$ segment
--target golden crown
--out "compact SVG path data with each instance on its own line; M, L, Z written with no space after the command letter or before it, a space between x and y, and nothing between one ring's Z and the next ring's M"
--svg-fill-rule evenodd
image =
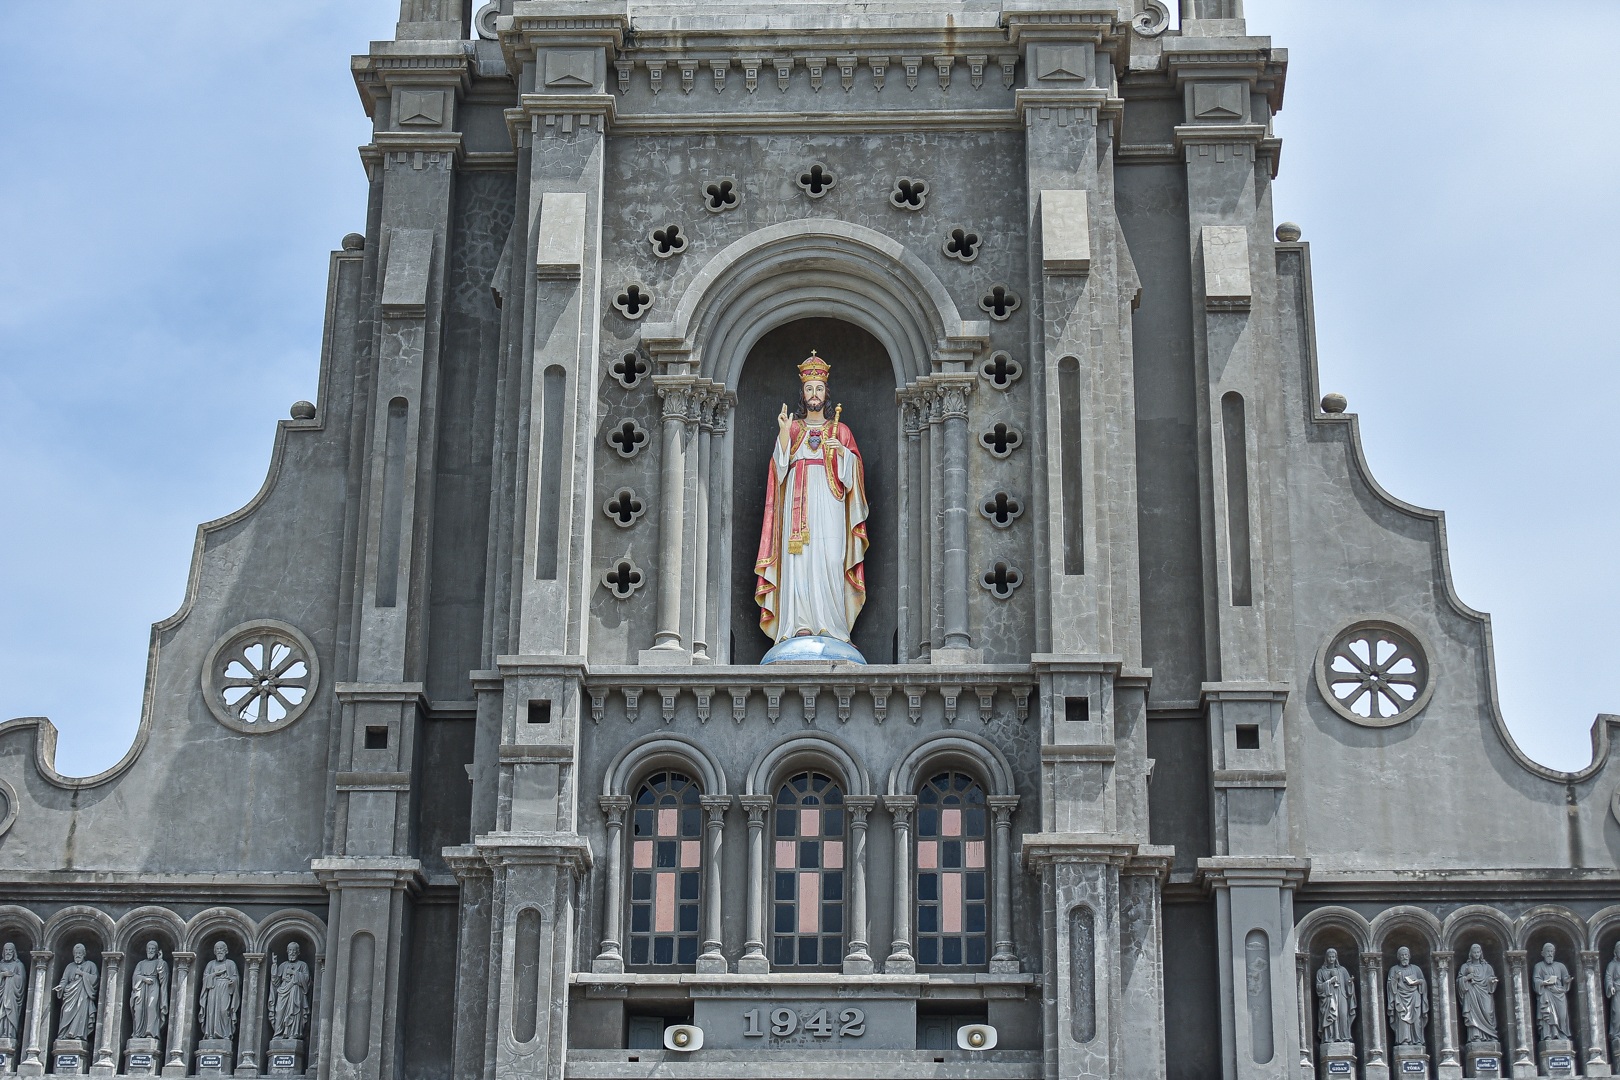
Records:
M802 383L815 380L826 382L830 372L830 366L826 360L819 357L813 349L810 357L801 362L798 366L799 376Z

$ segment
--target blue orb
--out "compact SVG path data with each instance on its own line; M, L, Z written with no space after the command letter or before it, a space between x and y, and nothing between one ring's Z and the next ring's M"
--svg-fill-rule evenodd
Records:
M864 657L851 643L826 636L804 635L785 639L771 648L761 660L761 664L796 662L840 662L866 665Z

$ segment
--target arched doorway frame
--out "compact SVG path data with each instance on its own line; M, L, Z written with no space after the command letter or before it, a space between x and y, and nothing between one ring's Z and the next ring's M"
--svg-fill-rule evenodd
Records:
M841 319L872 333L889 355L905 417L900 459L911 476L924 475L922 462L953 457L964 462L967 451L966 400L976 379L972 368L989 344L989 322L964 319L942 281L905 245L870 227L826 219L802 219L767 226L739 239L711 258L679 296L671 320L645 326L641 341L654 363L654 384L662 402L659 594L656 639L642 661L681 663L729 660L721 621L730 610L730 558L724 528L710 528L710 522L723 522L731 502L734 454L728 419L744 362L761 337L787 322L814 317ZM912 596L911 609L928 610L920 594L940 588L946 611L960 610L953 630L948 613L943 643L967 645L965 536L968 495L964 489L941 492L947 532L958 522L963 536L937 574L923 570L915 541L922 517L916 500L901 509L902 589Z

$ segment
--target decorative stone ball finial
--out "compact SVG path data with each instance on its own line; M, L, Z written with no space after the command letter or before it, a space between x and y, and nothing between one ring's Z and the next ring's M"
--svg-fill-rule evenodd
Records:
M1321 400L1321 407L1323 412L1334 415L1342 414L1346 411L1348 403L1345 395L1337 392L1328 392Z
M352 252L364 250L366 245L365 237L359 233L349 233L342 238L341 245L343 250Z
M293 403L290 408L290 414L293 420L313 420L316 415L316 408L314 404L306 400L300 400Z
M1302 231L1298 224L1291 222L1283 222L1277 226L1275 235L1278 241L1286 243L1295 243L1301 239Z

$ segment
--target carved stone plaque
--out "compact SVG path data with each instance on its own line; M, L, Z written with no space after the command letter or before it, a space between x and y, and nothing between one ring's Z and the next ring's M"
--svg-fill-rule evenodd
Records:
M700 999L694 1003L694 1022L704 1030L706 1047L765 1050L811 1050L916 1049L916 1008L913 1000L871 999L772 999L762 998Z

